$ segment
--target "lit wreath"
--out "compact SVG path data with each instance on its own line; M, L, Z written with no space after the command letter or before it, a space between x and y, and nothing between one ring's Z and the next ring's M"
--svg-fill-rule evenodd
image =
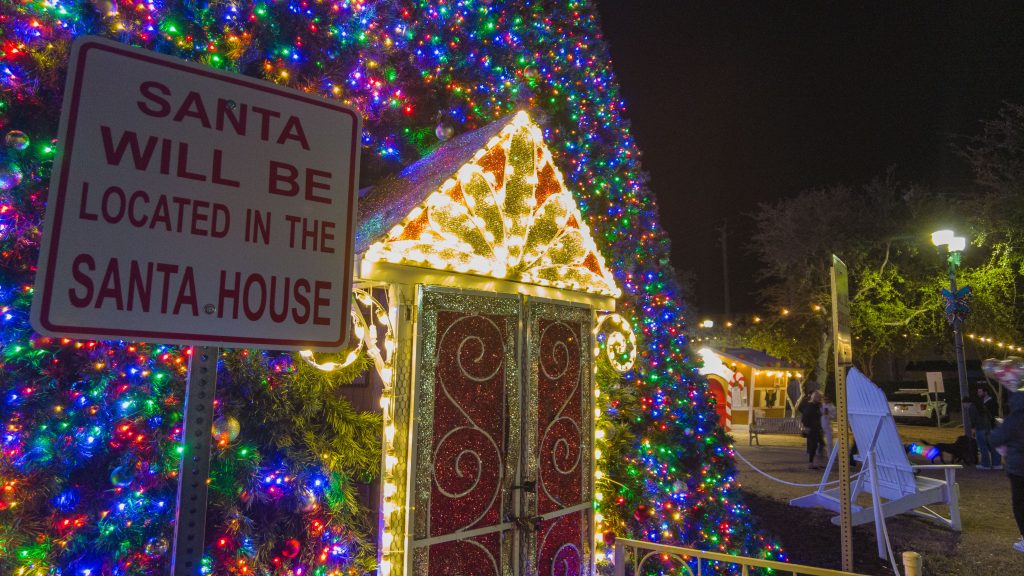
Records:
M628 372L634 366L637 353L637 344L635 335L628 320L618 314L607 314L600 317L594 332L595 332L597 342L596 355L600 353L600 349L603 348L608 361L613 368L620 373Z

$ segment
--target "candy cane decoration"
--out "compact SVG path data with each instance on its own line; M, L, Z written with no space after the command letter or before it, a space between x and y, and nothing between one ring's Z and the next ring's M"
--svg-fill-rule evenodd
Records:
M745 389L745 378L742 373L738 371L734 371L731 379L729 383L730 393L731 393L732 388L739 388L742 393Z
M723 424L724 429L727 433L731 431L732 411L731 388L726 391L725 398L725 406L726 414L725 421Z
M737 371L733 371L726 394L726 416L725 431L728 432L731 430L732 414L732 392L733 388L739 388L742 393L745 388L745 378L741 372Z

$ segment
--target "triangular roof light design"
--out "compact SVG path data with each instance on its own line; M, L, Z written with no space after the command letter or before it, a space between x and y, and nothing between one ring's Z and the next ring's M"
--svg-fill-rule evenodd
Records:
M371 190L361 204L356 248L369 262L388 262L479 275L614 297L621 294L543 139L542 132L524 111L456 139L406 169L397 178Z

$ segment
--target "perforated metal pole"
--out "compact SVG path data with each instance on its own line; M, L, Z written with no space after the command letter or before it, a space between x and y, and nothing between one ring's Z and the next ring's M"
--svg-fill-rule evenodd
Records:
M199 576L204 547L208 489L207 482L209 475L214 399L216 384L219 349L215 347L195 347L190 361L185 394L182 452L180 464L171 570L173 576Z
M831 284L836 393L838 429L839 496L840 512L840 530L842 569L850 573L853 569L852 522L851 499L849 430L848 421L848 405L846 391L846 372L852 364L852 342L849 324L850 311L847 266L833 254L831 272Z

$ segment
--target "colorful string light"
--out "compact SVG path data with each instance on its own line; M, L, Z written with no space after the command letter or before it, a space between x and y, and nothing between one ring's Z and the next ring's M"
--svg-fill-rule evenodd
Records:
M0 5L0 128L9 135L0 154L0 314L3 434L0 458L0 563L18 574L157 574L164 567L179 453L181 385L189 350L156 345L54 340L33 335L27 319L43 203L57 143L53 143L69 42L80 34L96 34L333 98L358 108L364 117L362 176L368 184L401 169L453 136L525 108L531 111L618 285L625 290L618 309L639 334L637 365L621 379L599 378L604 437L598 444L602 499L596 503L601 541L608 547L616 534L777 559L783 557L777 545L758 531L739 494L730 441L721 430L689 344L687 320L669 261L669 245L643 174L593 4L579 0L553 2L314 0L165 1L161 0L18 0ZM211 535L204 571L219 574L358 574L376 554L343 519L354 513L352 480L320 462L299 462L247 440L246 413L239 439L219 445L211 488ZM261 366L257 379L221 393L220 414L258 386L274 391L288 386L297 366L292 357L266 353L247 358L230 356L241 374L249 361Z

